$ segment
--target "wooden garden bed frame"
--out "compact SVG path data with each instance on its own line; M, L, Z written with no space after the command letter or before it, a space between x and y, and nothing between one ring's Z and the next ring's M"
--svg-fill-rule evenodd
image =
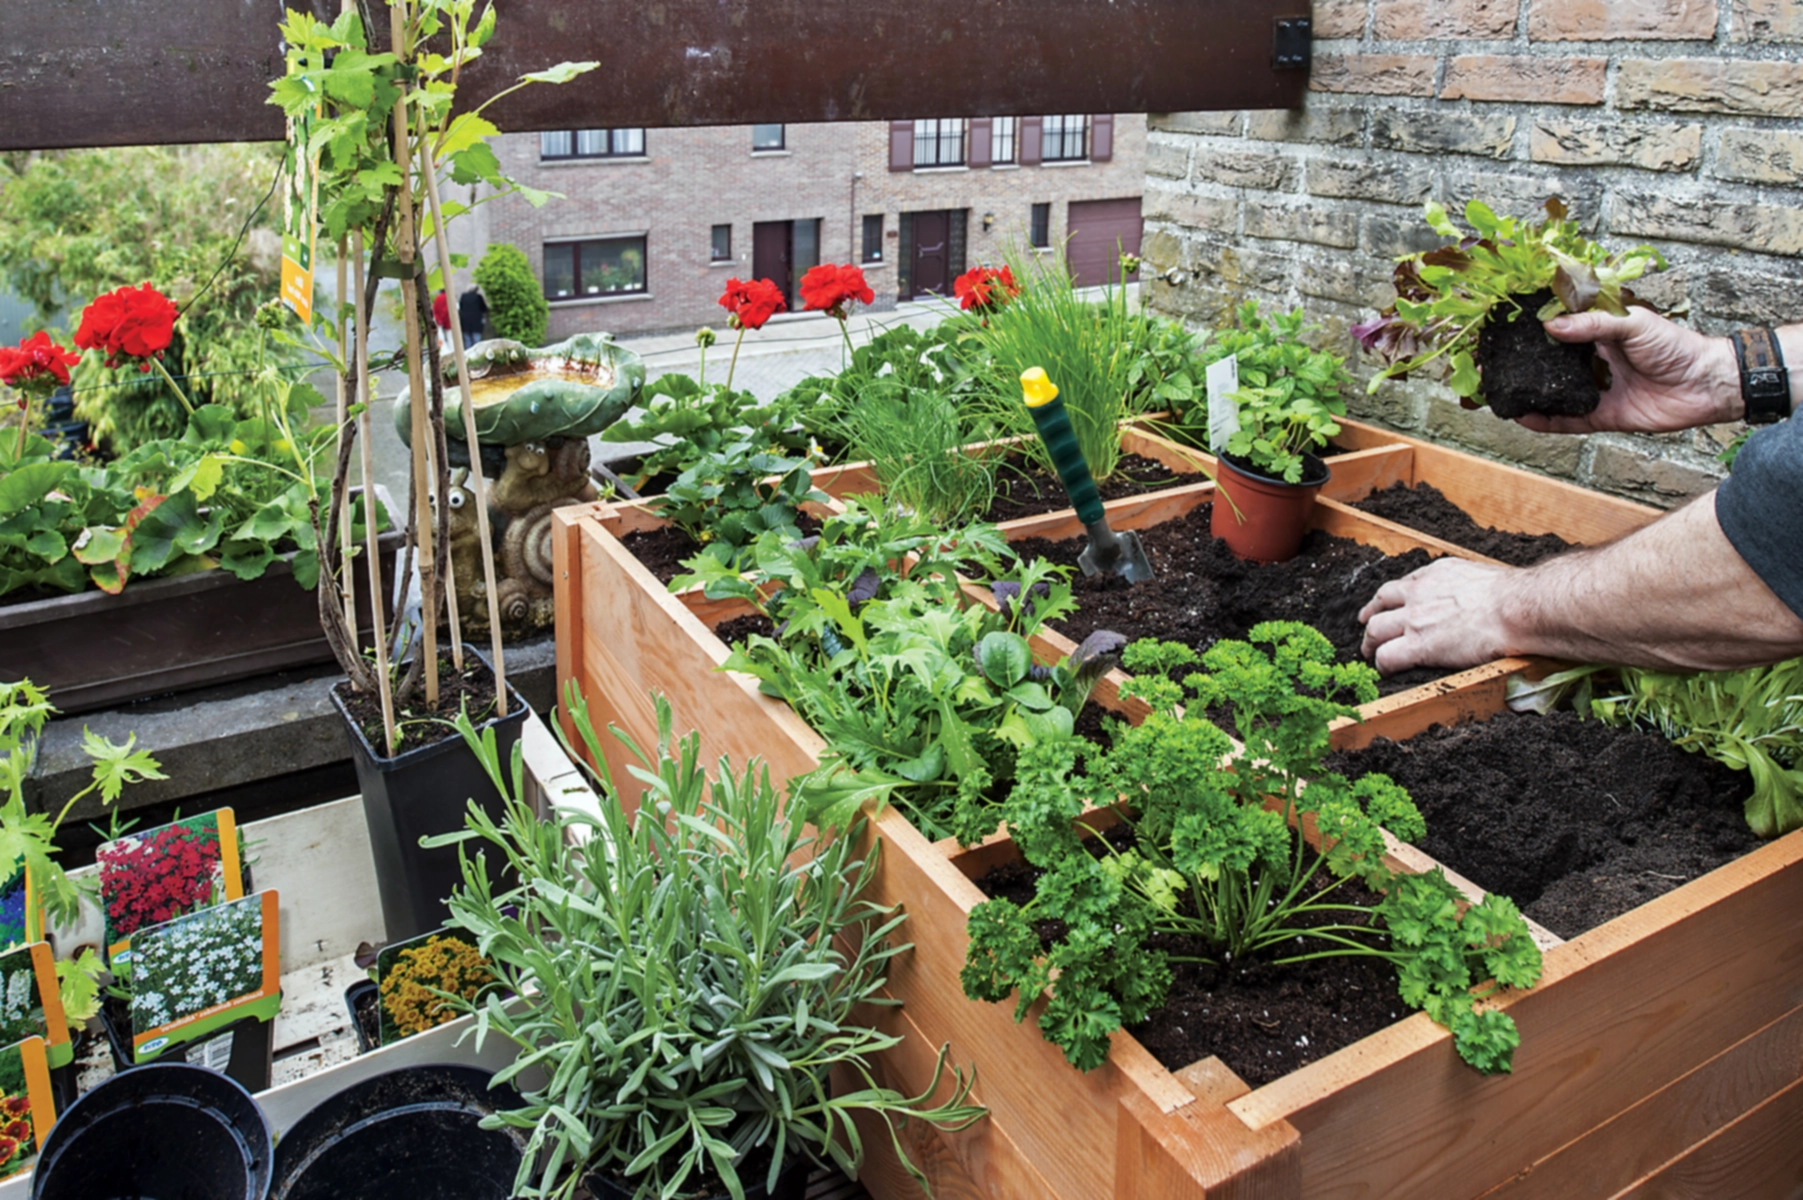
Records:
M1484 1078L1460 1063L1445 1032L1420 1013L1257 1090L1212 1058L1168 1072L1131 1035L1117 1033L1108 1064L1088 1075L1072 1069L1031 1023L1015 1025L1011 1005L969 1002L960 989L967 912L985 898L970 879L1011 850L1002 836L970 850L928 841L892 808L870 822L883 844L873 899L906 907L914 950L898 959L887 986L901 1005L874 1018L908 1039L881 1064L894 1086L917 1090L940 1043L980 1069L976 1091L992 1117L958 1136L910 1128L909 1147L941 1196L1042 1197L1542 1197L1719 1194L1724 1179L1738 1190L1803 1169L1803 1147L1786 1129L1803 1111L1796 1064L1803 1037L1803 978L1780 968L1803 953L1803 931L1786 917L1803 898L1803 833L1777 841L1567 943L1543 934L1547 970L1539 987L1504 1000L1523 1033L1514 1075ZM745 609L667 590L618 541L619 534L659 524L641 505L596 505L556 513L559 688L576 681L597 716L647 741L653 734L650 689L667 694L681 726L701 731L705 757L762 758L779 781L812 769L825 744L790 707L758 693L752 678L716 670L728 653L711 628ZM1396 552L1419 545L1454 550L1345 505L1393 481L1433 483L1483 523L1593 543L1647 523L1655 511L1371 427L1348 423L1329 496L1317 503L1316 526ZM1378 701L1334 735L1346 747L1498 712L1509 675L1544 673L1549 664L1507 659ZM1206 501L1213 487L1201 482L1111 503L1117 527L1153 525ZM878 1136L867 1136L866 1185L882 1200L919 1194ZM1009 523L1010 536L1070 536L1079 530L1068 511ZM1417 849L1398 847L1397 860L1416 870L1432 865ZM1035 651L1049 658L1070 643L1048 630ZM1114 708L1117 674L1096 695ZM610 767L623 779L624 753L609 747Z

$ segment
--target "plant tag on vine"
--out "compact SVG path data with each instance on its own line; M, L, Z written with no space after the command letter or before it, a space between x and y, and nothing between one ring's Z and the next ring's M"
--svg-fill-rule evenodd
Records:
M1233 435L1239 431L1236 394L1239 389L1237 355L1230 355L1206 367L1206 383L1208 398L1208 416L1209 446L1212 453L1219 454Z

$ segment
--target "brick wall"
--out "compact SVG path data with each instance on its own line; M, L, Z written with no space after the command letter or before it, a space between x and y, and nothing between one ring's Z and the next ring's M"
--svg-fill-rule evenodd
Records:
M1315 60L1305 108L1297 112L1155 114L1150 120L1145 204L1151 304L1203 327L1219 324L1239 299L1306 307L1321 322L1323 343L1356 356L1347 326L1388 301L1393 257L1438 244L1419 217L1430 197L1458 210L1475 194L1503 213L1528 214L1553 193L1574 205L1590 233L1616 248L1652 241L1673 265L1636 289L1712 334L1743 324L1803 321L1803 4L1796 0L1315 0ZM1656 437L1604 434L1578 439L1536 435L1487 414L1464 412L1437 381L1420 377L1357 395L1352 406L1362 416L1649 502L1668 506L1713 485L1722 473L1713 456L1734 430L1717 428Z

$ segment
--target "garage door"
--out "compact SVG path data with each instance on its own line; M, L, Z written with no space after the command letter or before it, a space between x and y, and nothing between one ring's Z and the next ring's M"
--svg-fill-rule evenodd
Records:
M1067 255L1074 281L1079 286L1094 286L1118 281L1118 255L1123 251L1137 255L1140 251L1142 230L1141 197L1127 199L1071 202L1069 206Z

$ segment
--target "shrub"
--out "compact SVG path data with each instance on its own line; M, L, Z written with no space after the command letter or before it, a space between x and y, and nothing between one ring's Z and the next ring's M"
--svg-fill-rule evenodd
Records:
M496 336L518 341L530 347L543 346L547 335L548 302L525 254L512 244L500 243L490 246L474 270L474 277L489 306L489 320Z

